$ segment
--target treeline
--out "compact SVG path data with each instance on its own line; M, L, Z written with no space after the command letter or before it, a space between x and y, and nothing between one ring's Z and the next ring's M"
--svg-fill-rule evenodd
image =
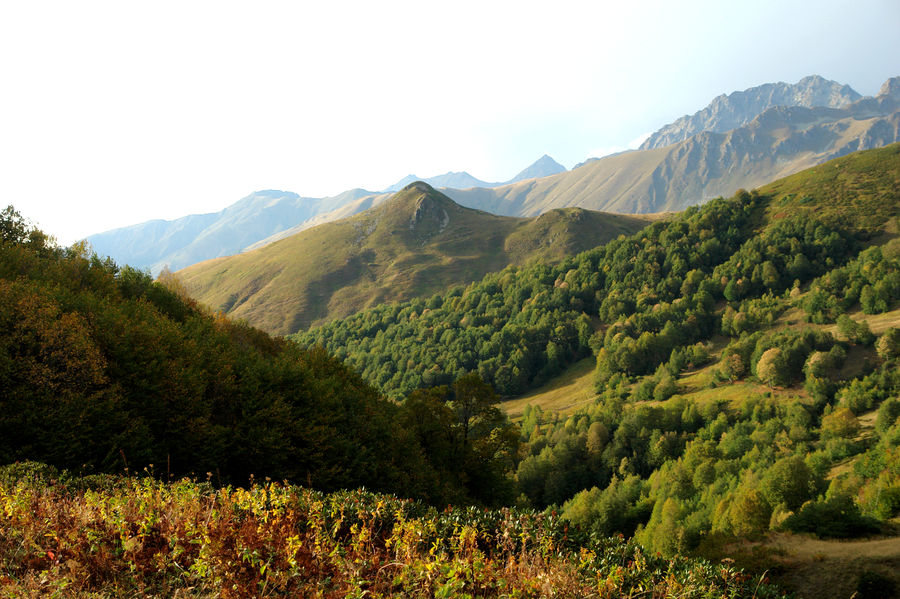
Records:
M555 267L535 263L520 269L509 268L471 285L423 300L380 306L294 337L304 346L322 345L390 396L401 398L415 389L451 381L468 372L476 372L503 395L515 395L539 384L593 351L598 354L598 377L601 384L617 373L646 374L670 358L672 350L707 338L720 327L717 302L733 302L779 292L827 272L852 257L858 245L855 233L834 229L812 219L786 218L764 227L763 215L771 198L741 191L735 198L714 200L701 208L692 208L670 222L658 222L637 233L569 259Z
M151 471L162 477L190 474L219 483L248 481L250 476L286 479L324 490L364 486L437 502L501 503L509 497L508 467L487 468L492 475L470 476L474 463L506 462L518 443L515 434L509 449L481 442L509 426L488 408L495 395L489 387L474 379L444 391L448 402L411 410L387 401L360 376L321 349L304 350L290 342L207 312L186 296L174 280L153 281L148 274L98 258L80 246L60 248L8 206L0 217L0 464L31 458L79 472ZM467 402L476 406L462 415L454 407Z

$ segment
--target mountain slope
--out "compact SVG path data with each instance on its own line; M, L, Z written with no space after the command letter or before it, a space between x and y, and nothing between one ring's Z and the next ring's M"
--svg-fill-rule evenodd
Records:
M344 316L380 303L425 296L478 279L486 273L535 258L555 260L641 228L648 220L633 217L599 214L579 209L557 210L532 220L498 216L465 208L420 181L409 186L379 206L350 218L318 226L251 252L194 265L178 272L188 289L200 302L277 334L292 333L329 319Z
M461 294L368 309L295 336L303 345L321 344L336 353L389 395L401 396L420 385L451 379L459 369L478 372L505 396L517 395L543 382L553 373L591 352L592 316L610 324L638 309L644 314L626 324L634 343L609 348L608 358L635 370L656 367L634 354L640 348L662 359L673 350L664 344L689 339L715 327L714 301L721 296L733 302L766 289L778 296L796 280L802 282L850 258L859 248L860 233L869 238L894 221L900 207L900 145L847 156L775 184L770 196L743 192L730 200L716 200L695 210L649 226L627 239L616 240L552 266L535 262L517 270L490 274ZM663 314L680 328L658 339L641 337L642 332L661 334ZM699 276L709 280L699 287Z
M725 132L747 124L767 109L777 106L793 106L842 108L862 97L848 86L813 75L802 79L796 84L770 83L716 97L708 106L692 115L682 117L655 132L640 146L641 150L662 147L685 140L698 133L706 131Z
M90 236L86 239L100 256L112 256L117 262L140 268L149 268L154 274L166 266L173 270L204 260L237 253L258 240L272 235L288 227L372 193L361 189L353 189L333 197L319 198L305 198L291 192L272 190L255 192L217 213L190 215L171 221L155 220Z
M448 195L460 204L501 214L523 216L534 215L555 207L578 206L590 209L624 213L646 213L682 209L720 195L727 195L739 188L752 188L854 151L880 147L900 140L900 95L897 80L890 80L876 98L863 98L843 108L774 107L767 110L745 125L724 133L704 131L684 141L664 147L623 153L596 160L563 174L491 189L447 190Z

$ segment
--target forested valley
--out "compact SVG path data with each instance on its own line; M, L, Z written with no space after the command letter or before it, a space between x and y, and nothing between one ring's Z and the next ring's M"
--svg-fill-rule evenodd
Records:
M133 589L217 588L224 582L263 594L539 596L563 587L570 596L778 596L768 581L690 555L720 559L727 543L783 530L834 539L896 533L900 495L900 144L853 154L761 188L713 200L552 266L535 261L423 299L378 306L284 340L211 312L190 299L176 277L150 275L97 257L83 245L61 248L9 206L0 218L0 463L13 464L0 475L0 508L8 521L0 540L8 565L0 584L42 586L24 573L45 569L63 586L80 568L94 568L84 592L110 584ZM519 423L508 420L501 401L552 381L585 357L595 360L593 403L566 415L530 405ZM900 582L876 569L847 583L870 594ZM83 527L64 528L95 509L102 513L94 547ZM217 525L216 533L196 533L202 518ZM437 554L453 568L436 572ZM555 578L551 588L536 570Z

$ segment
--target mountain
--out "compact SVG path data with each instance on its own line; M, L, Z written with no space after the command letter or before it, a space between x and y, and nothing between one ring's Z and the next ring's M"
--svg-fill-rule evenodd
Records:
M796 84L771 83L717 97L705 108L692 115L683 117L655 132L641 145L639 149L650 149L662 147L685 140L701 132L725 132L745 125L770 108L778 106L791 106L843 108L862 97L848 86L814 75L805 77Z
M320 198L302 197L292 192L273 190L257 191L217 213L190 215L171 221L155 220L92 235L86 239L100 256L111 256L118 263L131 265L137 268L148 268L155 274L165 267L175 270L212 258L232 255L259 247L317 225L353 215L380 203L395 192L420 179L410 174L384 192L376 193L356 188L334 196ZM503 183L486 183L464 172L449 172L424 180L434 187L451 188L492 187ZM511 182L566 171L564 167L545 155L516 176Z
M565 172L567 169L548 155L545 154L531 165L519 173L507 183L512 183L529 179L540 178Z
M647 314L623 323L630 330L642 326L659 333L664 323L660 314L669 311L681 327L687 318L697 327L713 327L715 322L700 314L715 309L712 300L724 295L737 306L750 291L761 294L763 286L779 294L788 286L822 272L859 251L858 240L897 235L896 218L900 210L900 143L883 148L852 154L768 185L757 193L739 192L733 200L716 200L703 207L647 226L626 239L616 239L555 266L533 262L513 272L490 275L466 289L459 300L430 302L409 301L399 304L407 318L396 318L395 306L377 306L345 319L337 319L295 336L304 345L322 344L328 349L349 356L353 367L374 376L384 363L377 353L403 347L405 353L393 352L383 379L374 382L386 393L400 397L419 385L418 380L431 368L443 378L454 373L457 367L478 372L504 395L515 395L546 379L547 374L586 355L590 334L575 326L582 314L613 322L637 310ZM444 330L446 325L466 331L453 339L425 333ZM703 298L695 297L702 272L710 279ZM647 365L633 358L616 358L636 369ZM753 262L771 261L768 278ZM779 237L797 237L797 243L767 238L777 232ZM376 345L365 341L380 331L384 336ZM742 281L736 289L724 289L730 279ZM900 278L887 285L900 295ZM670 353L651 344L661 359ZM692 231L689 237L680 224L689 222ZM663 259L668 252L677 252L673 262ZM687 293L687 303L670 303ZM685 338L682 334L668 333L670 340ZM491 351L482 351L484 341L491 341ZM796 256L801 250L809 252L805 260ZM702 299L703 308L690 307ZM819 262L815 270L806 263Z
M246 247L245 251L257 249L275 241L291 236L299 232L324 223L348 217L378 205L391 197L392 193L382 193L363 197L345 203L330 212L321 213L314 217L258 241ZM522 171L508 183L529 179L546 177L566 171L566 168L545 154L534 163ZM400 181L405 186L416 181L411 175ZM506 184L482 182L481 188L501 186ZM423 181L434 187L433 181L441 178L438 177ZM466 188L461 185L447 185L446 188Z
M333 197L319 198L306 198L291 192L269 190L256 192L217 213L190 215L171 221L155 220L90 236L87 240L99 255L112 257L119 263L141 268L148 268L155 273L167 266L173 270L207 259L238 253L248 245L278 232L288 227L372 193L361 189L353 189Z
M464 172L447 174L425 180L441 188L460 205L508 216L533 216L554 208L571 207L626 213L646 213L681 209L742 188L751 188L855 150L879 147L899 140L897 111L900 100L900 79L889 79L875 98L862 98L850 88L812 75L793 85L782 83L768 84L717 98L704 110L661 129L638 151L626 152L587 162L569 172L546 155L504 184L483 182ZM158 272L165 264L174 270L196 262L258 248L311 227L362 212L387 200L391 194L352 190L330 198L302 198L289 192L258 192L219 213L189 216L171 222L153 221L93 236L88 239L99 254L111 256L117 261ZM396 190L413 181L411 176L391 187Z
M442 175L426 178L421 178L412 174L408 175L393 185L384 190L384 192L396 192L417 181L422 181L436 188L458 188L463 189L473 187L490 187L497 184L481 181L464 171L462 172L449 172Z
M507 215L531 216L552 208L578 206L589 209L623 213L645 213L680 210L718 196L726 196L740 188L752 188L854 151L880 147L900 140L900 77L885 83L877 97L860 99L842 108L777 106L767 109L745 125L723 133L704 131L682 141L662 147L621 153L592 161L562 174L490 189L447 190L448 195L462 205Z
M408 175L384 191L389 192L396 192L417 181L422 181L435 188L465 189L474 188L491 188L509 184L528 179L545 177L567 171L565 167L557 162L550 156L546 154L520 172L510 180L503 182L486 182L478 179L465 172L449 172L442 175L422 179L414 175Z
M413 183L377 206L355 216L308 229L254 251L193 265L177 273L193 296L203 303L275 334L292 333L333 318L346 316L371 305L417 297L426 297L457 284L466 284L490 272L537 258L554 261L636 230L650 222L645 218L603 214L579 209L555 210L534 219L505 217L465 208L423 182Z

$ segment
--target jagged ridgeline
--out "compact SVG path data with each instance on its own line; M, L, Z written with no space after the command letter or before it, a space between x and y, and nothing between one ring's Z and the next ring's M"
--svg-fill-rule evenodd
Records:
M152 469L157 474L212 476L215 482L247 482L249 474L289 479L321 489L366 486L414 496L426 496L415 478L431 469L421 460L418 444L402 429L397 406L384 400L356 374L321 350L308 351L245 325L210 315L176 287L153 281L148 274L89 255L80 247L60 249L8 207L0 215L0 464L31 458L80 472Z
M576 208L556 209L534 219L499 216L461 206L423 182L413 182L383 203L359 215L306 230L253 251L197 264L178 273L195 299L274 334L288 334L386 302L431 296L455 284L467 284L511 264L521 265L532 259L554 262L624 234L630 234L652 221L646 217L607 214Z
M476 372L504 395L516 395L547 380L578 359L598 350L598 371L601 381L617 372L645 374L669 357L674 348L708 338L718 327L717 301L735 301L769 292L778 294L851 260L867 241L893 225L900 205L900 145L885 148L849 155L777 182L752 193L740 192L730 199L718 199L621 238L553 265L539 263L507 268L466 287L456 287L428 298L379 306L292 337L304 346L323 345L387 394L398 399L418 387L447 383L467 372ZM603 337L608 326L620 321L623 335Z

